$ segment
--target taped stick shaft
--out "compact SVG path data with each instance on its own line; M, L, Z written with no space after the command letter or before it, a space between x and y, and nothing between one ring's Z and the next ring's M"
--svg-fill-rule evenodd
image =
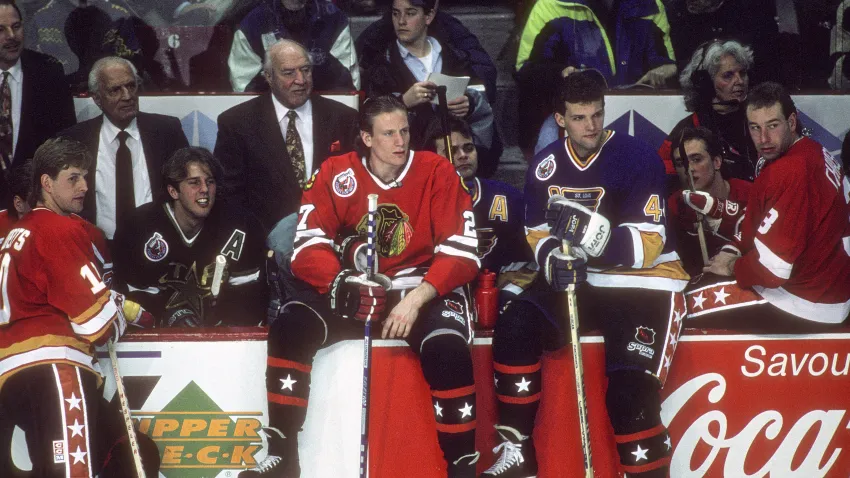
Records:
M590 430L589 426L583 364L579 330L579 324L575 288L575 284L569 284L567 291L567 296L569 319L569 326L572 356L573 356L576 393L582 450L584 463L585 478L594 478L590 438ZM570 255L570 247L567 241L563 241L562 249L565 255Z
M138 442L131 416L125 388L121 377L114 342L111 340L107 342L107 346L118 395L123 419L128 436L128 438L133 456L133 460L137 478L145 478L145 473L142 464Z
M219 294L223 275L224 268L226 264L226 259L223 255L219 254L216 258L215 263L215 267L211 286L210 290L213 297L217 298Z
M449 115L447 103L447 87L443 85L437 87L438 108L446 152L446 156L453 165L453 151L451 137L451 132L449 124Z
M364 327L363 378L361 401L361 429L360 462L359 477L364 478L368 475L368 447L370 390L371 372L371 321L367 320ZM375 217L378 205L378 194L370 194L366 197L368 201L367 220L367 278L372 279L376 271Z
M704 215L697 213L697 230L703 262L706 267L709 263L709 260L703 222ZM692 191L696 191L696 190L692 173L688 165L686 164L687 171L690 187Z

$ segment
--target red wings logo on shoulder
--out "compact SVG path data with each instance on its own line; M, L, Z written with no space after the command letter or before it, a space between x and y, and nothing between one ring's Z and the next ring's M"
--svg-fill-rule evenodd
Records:
M408 216L396 204L379 204L375 215L376 233L376 250L382 257L392 257L400 255L411 241L414 232ZM359 233L365 236L367 229L368 215L364 214L356 228Z

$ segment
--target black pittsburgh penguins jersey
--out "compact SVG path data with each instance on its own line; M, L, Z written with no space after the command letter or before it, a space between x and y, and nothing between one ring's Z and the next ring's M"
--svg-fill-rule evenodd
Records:
M265 279L265 232L259 222L247 212L228 211L218 204L206 219L201 230L195 237L187 238L179 228L170 204L148 203L136 209L133 215L115 234L115 273L117 286L126 293L129 299L138 303L157 318L158 322L165 325L183 314L193 313L204 326L218 325L243 326L257 326L264 320L268 297ZM226 257L226 263L220 293L212 314L211 286L216 257L220 254Z

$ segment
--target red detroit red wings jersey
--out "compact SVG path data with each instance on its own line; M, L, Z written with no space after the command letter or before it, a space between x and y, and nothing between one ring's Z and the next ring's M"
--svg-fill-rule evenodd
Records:
M74 216L64 216L43 208L36 208L15 225L0 246L0 386L11 374L30 366L46 363L68 363L93 371L99 370L93 357L93 345L112 331L111 325L119 312L117 304L100 276L90 234L81 218Z
M850 199L850 182L842 173L839 165L819 143L804 137L793 145L786 154L767 166L757 178L750 192L747 211L741 226L741 244L743 257L735 263L735 276L740 286L751 287L773 305L791 314L817 322L840 323L850 314Z
M453 167L446 159L429 152L412 152L399 178L387 185L369 172L364 159L353 153L328 159L307 185L302 200L292 259L292 270L295 276L309 283L323 294L342 267L332 245L349 235L366 233L368 194L378 194L378 210L376 216L376 248L380 273L391 276L404 269L423 266L429 268L424 278L436 288L440 296L473 279L480 265L476 252L477 243L471 198Z

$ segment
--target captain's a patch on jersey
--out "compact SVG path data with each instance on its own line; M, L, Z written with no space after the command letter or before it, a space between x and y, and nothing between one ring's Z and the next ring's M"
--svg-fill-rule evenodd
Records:
M333 180L333 191L339 196L344 198L353 195L357 187L356 177L352 168L349 168L344 171L336 175Z
M601 187L583 188L573 188L553 185L548 188L549 196L561 195L567 199L578 203L592 211L596 212L605 194L605 189Z
M556 163L554 154L551 154L539 163L535 169L535 177L539 180L544 181L550 178L555 173L557 164Z

